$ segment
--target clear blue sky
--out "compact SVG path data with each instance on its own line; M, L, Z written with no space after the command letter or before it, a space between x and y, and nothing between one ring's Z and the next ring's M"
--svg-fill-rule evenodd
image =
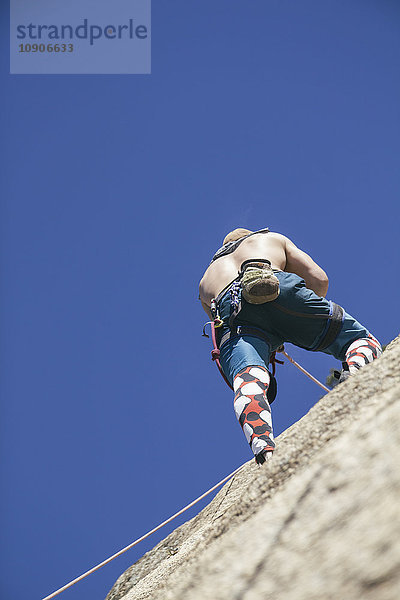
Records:
M344 306L386 344L397 334L399 217L400 4L395 0L220 0L152 2L152 76L9 76L8 9L2 3L1 51L1 376L1 598L5 600L39 600L153 527L252 456L234 416L231 393L209 359L210 345L200 334L206 318L197 299L199 278L226 232L238 226L254 229L267 226L290 237L326 270L331 280L328 296ZM303 415L320 398L320 389L286 363L278 372L279 395L272 408L276 435ZM62 595L65 600L100 600L120 574L173 528L174 524ZM323 381L336 360L288 346L286 350Z

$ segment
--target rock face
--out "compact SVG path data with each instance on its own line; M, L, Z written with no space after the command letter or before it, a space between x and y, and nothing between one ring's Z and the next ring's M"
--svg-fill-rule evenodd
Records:
M252 460L223 488L203 511L173 532L120 577L108 595L106 600L314 600L400 600L400 337L387 347L382 357L323 397L305 416L279 436L273 459L259 468Z

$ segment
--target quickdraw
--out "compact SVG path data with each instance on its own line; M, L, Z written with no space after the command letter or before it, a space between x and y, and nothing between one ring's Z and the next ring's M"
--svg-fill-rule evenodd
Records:
M216 334L215 329L223 326L223 321L220 317L218 311L217 304L215 298L211 302L211 315L213 320L206 323L203 328L203 336L209 338L209 336L206 332L206 326L209 325L211 326L211 334L213 346L211 353L212 360L215 362L221 375L231 390L233 390L232 386L226 377L222 369L219 358L220 356L220 351L217 344L216 338Z

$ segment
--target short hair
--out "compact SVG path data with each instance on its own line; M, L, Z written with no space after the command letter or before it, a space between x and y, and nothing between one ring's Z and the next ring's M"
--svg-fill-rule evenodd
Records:
M250 230L243 228L238 228L234 230L227 234L223 241L223 245L227 244L229 242L233 242L254 232Z

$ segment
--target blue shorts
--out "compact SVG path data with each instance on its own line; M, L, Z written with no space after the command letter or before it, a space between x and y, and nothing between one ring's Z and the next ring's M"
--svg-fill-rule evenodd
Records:
M275 273L280 282L280 294L276 300L262 304L250 304L242 298L242 307L234 322L234 327L242 325L260 329L268 341L252 335L234 335L220 347L220 361L223 370L231 385L236 374L246 367L252 365L268 366L270 353L287 342L311 351L316 350L325 336L329 321L326 317L316 315L330 315L332 305L330 301L317 295L307 287L304 280L295 274L277 271ZM350 315L344 312L341 330L333 342L321 351L334 356L343 362L348 347L354 340L367 337L370 332ZM218 328L218 341L229 329L228 321L232 311L230 289L229 287L218 303L219 313L224 323L222 328ZM301 313L300 317L285 310Z

